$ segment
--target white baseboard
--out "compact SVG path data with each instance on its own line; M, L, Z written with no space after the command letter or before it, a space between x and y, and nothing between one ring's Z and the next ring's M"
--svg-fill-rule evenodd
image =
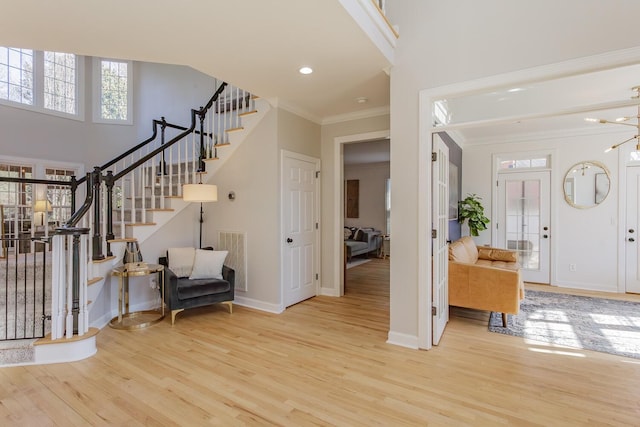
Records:
M281 314L286 309L280 304L276 304L268 303L261 301L236 295L233 303L241 306L255 309L263 311L277 314Z
M324 296L339 297L339 289L321 287L320 290L320 295Z
M414 349L419 349L419 343L418 336L410 335L397 332L390 331L388 334L387 344L390 344L404 347Z

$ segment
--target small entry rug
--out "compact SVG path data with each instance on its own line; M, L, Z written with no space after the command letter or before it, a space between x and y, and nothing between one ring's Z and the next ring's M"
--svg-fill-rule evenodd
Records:
M508 328L502 328L502 313L491 313L489 321L489 331L557 345L608 353L640 359L640 303L632 302L530 290L526 292L525 299L521 302L519 315L508 315Z
M365 263L367 263L371 261L371 259L363 258L353 258L352 261L347 263L347 269L349 269Z

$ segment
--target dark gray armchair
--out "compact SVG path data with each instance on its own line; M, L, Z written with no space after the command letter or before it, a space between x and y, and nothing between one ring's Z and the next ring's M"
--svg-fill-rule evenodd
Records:
M175 322L175 318L178 313L188 308L204 306L219 303L223 303L228 305L230 314L232 312L232 302L234 299L234 293L235 271L231 268L225 265L222 270L223 279L196 279L192 280L186 277L178 278L175 273L168 268L168 262L167 257L159 257L159 263L165 266L165 301L171 313L172 326Z

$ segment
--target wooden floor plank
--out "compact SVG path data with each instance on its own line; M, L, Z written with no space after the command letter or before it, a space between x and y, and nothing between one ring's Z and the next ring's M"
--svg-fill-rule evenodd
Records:
M389 260L376 259L348 270L344 298L318 296L289 308L280 316L237 306L231 315L224 306L205 307L184 311L172 327L169 319L143 330L127 331L104 328L97 337L98 353L90 359L66 364L1 368L0 373L0 425L178 425L263 425L308 426L326 425L375 426L426 425L477 426L515 425L520 426L637 425L640 413L640 360L577 349L564 348L487 332L488 313L451 310L452 316L439 346L430 351L418 351L385 344L389 328ZM606 295L639 302L639 296ZM558 291L557 288L529 285L530 289Z

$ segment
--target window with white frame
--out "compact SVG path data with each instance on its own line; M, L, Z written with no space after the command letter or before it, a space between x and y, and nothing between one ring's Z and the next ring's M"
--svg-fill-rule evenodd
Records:
M390 220L391 214L391 180L386 178L385 187L385 214L386 232L387 236L391 234L391 224Z
M132 65L130 61L117 60L98 58L94 58L94 98L96 102L94 104L94 121L102 123L115 123L132 124L131 108L132 102Z
M82 107L79 94L82 76L82 62L75 54L47 51L40 51L0 46L0 102L10 105L46 113L72 118L81 119Z
M71 187L66 185L47 184L47 198L51 205L51 212L49 215L49 220L53 221L56 225L60 225L71 217L71 202L72 194ZM45 179L55 181L59 181L70 182L73 175L76 175L76 171L72 169L60 168L45 168Z

